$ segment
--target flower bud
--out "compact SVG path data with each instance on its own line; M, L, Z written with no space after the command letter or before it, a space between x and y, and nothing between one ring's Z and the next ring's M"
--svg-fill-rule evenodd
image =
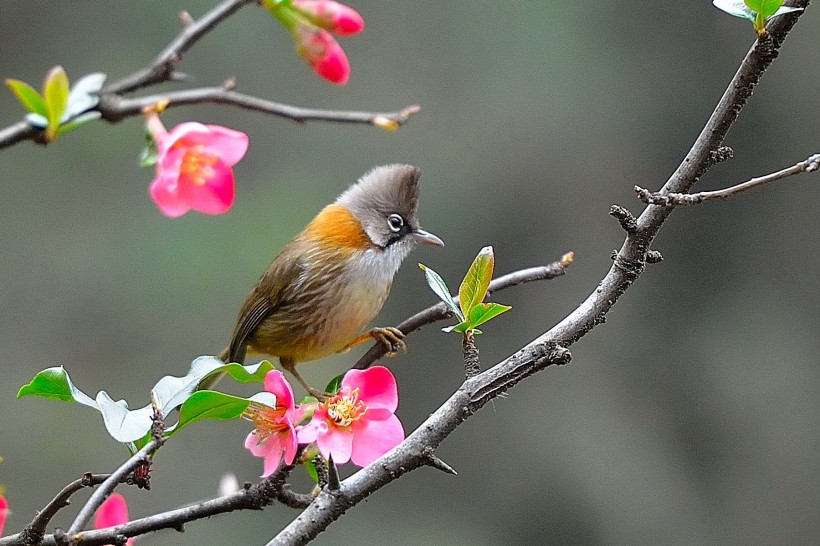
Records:
M337 35L343 36L356 34L362 31L364 27L364 20L358 12L350 7L332 0L292 0L291 6L316 25Z
M310 64L318 75L332 83L343 84L347 83L350 73L350 66L345 52L328 31L314 26L308 23L299 23L293 32L299 54Z

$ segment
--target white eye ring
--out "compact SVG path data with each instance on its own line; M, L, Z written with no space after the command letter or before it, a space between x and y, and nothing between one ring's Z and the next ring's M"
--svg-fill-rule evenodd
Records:
M394 232L399 232L404 225L404 219L400 215L396 214L390 214L387 219L390 230Z

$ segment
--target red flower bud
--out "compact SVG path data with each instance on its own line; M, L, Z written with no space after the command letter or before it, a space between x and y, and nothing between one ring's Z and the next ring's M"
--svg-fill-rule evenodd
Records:
M357 34L364 29L364 20L358 12L350 7L331 0L292 0L291 5L298 11L316 25L340 36Z

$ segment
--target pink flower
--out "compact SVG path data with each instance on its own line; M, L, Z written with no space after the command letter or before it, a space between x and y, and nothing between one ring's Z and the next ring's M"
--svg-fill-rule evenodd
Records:
M291 5L315 24L339 36L354 35L364 30L364 21L362 17L357 11L350 7L331 0L292 0Z
M7 515L9 511L8 508L8 503L4 496L0 495L0 536L2 536L3 529L5 524Z
M316 409L310 422L298 430L299 443L316 443L319 450L326 459L332 457L334 462L342 464L351 460L356 466L364 467L400 443L404 438L404 429L394 413L399 403L395 378L387 368L376 366L365 370L350 370L344 377L339 391Z
M156 114L149 114L147 121L148 128L154 137L158 148L157 174L149 189L152 198L163 213L170 217L179 217L192 209L209 214L220 214L229 210L233 203L235 194L235 180L232 168L246 153L248 145L248 136L244 133L219 126L188 122L179 125L167 133Z
M286 464L292 464L298 447L297 438L293 423L297 418L297 411L295 407L292 387L287 381L281 371L272 370L265 376L264 385L266 390L276 396L276 404L275 408L252 402L244 416L253 422L256 428L246 437L245 446L255 456L264 458L264 468L262 477L267 477L278 470L280 463L284 460Z
M298 23L294 33L298 52L312 67L317 74L330 82L342 85L347 83L350 73L350 66L345 52L327 30L312 25L308 23Z
M96 513L94 527L96 529L102 529L121 525L129 521L128 509L124 497L118 493L112 493L102 504L98 509ZM131 546L134 542L134 538L129 538L125 545Z

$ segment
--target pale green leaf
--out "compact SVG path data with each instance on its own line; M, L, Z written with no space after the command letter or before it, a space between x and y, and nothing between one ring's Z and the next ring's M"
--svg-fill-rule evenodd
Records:
M465 318L461 310L455 302L450 293L449 289L443 279L433 270L420 263L418 265L425 274L426 281L435 294L442 300L451 312L462 322Z
M70 90L68 77L61 66L56 66L49 71L46 77L44 84L43 95L48 112L47 114L48 122L46 133L48 140L54 140L57 135L57 131L63 116L66 111L68 98Z
M511 309L510 306L503 305L496 303L480 303L472 309L469 319L470 324L474 328Z
M479 303L485 298L493 274L494 264L494 258L492 246L488 246L481 249L468 270L459 288L459 295L460 305L464 316L469 316L472 308Z
M27 111L37 114L45 118L48 116L48 108L43 98L38 91L25 82L13 79L6 79L5 83Z

